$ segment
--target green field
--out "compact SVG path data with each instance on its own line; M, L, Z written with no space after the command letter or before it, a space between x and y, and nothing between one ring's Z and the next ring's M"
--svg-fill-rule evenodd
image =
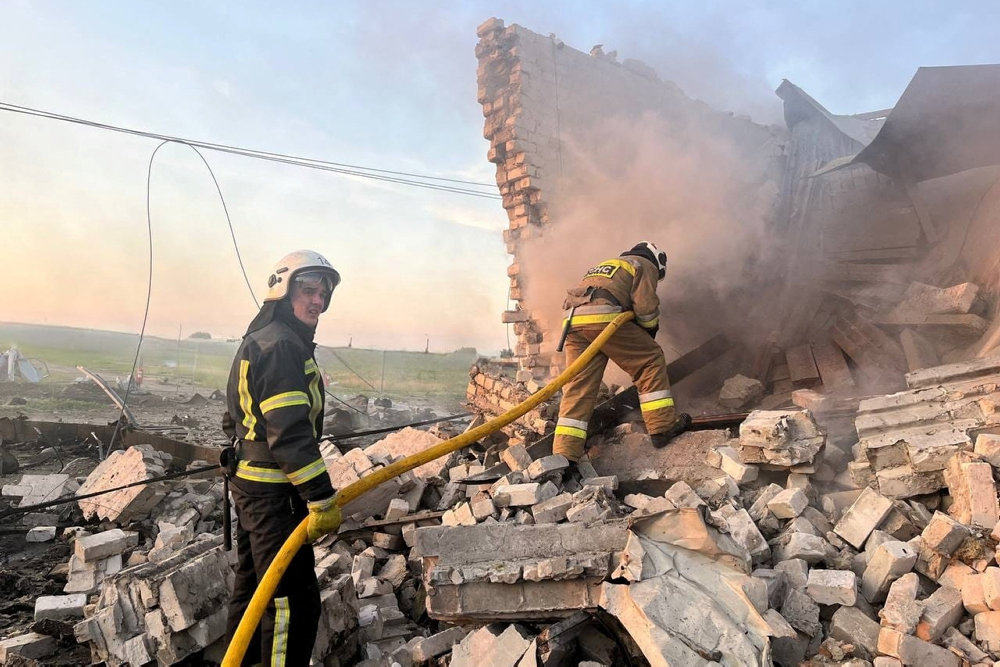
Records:
M361 392L372 397L384 395L394 400L429 399L454 407L464 399L469 367L476 359L476 352L469 348L446 354L424 354L419 352L318 347L317 360L330 382L330 391L344 398ZM13 343L41 369L47 367L49 375L45 383L68 382L80 376L75 366L81 365L108 378L128 375L134 356L138 335L97 330L55 326L0 323L0 353ZM183 339L179 341L145 336L140 358L145 378L170 384L191 383L202 387L224 389L237 343L218 340Z

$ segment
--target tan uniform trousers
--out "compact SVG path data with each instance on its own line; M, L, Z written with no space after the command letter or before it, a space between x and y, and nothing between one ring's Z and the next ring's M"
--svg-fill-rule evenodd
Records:
M638 391L641 410L648 431L651 435L667 431L674 423L676 414L666 370L666 362L661 348L649 334L633 322L627 322L606 342L599 353L573 378L564 386L553 446L553 454L561 454L571 461L578 461L584 453L588 422L593 412L601 381L609 358L631 376ZM587 325L573 328L569 332L564 346L567 366L575 360L604 329L604 325Z

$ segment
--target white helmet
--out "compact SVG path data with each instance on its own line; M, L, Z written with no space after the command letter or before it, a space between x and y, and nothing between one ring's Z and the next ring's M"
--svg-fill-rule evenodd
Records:
M657 248L652 242L644 241L637 244L630 249L622 253L621 256L626 256L630 255L643 257L649 260L657 266L658 272L658 280L662 280L665 276L667 257L665 253Z
M307 250L298 250L287 255L277 262L268 279L268 290L264 302L280 300L288 296L290 282L315 275L317 279L328 281L328 289L331 294L340 282L340 275L324 257L315 251ZM329 307L329 296L324 304L323 313Z

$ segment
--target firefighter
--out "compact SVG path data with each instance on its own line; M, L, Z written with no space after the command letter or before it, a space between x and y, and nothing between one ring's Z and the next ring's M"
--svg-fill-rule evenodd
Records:
M285 541L306 516L310 543L330 531L341 522L331 482L318 446L324 416L324 386L314 356L313 338L320 315L326 311L341 276L321 254L303 249L282 257L269 276L267 293L260 311L250 324L234 359L227 387L227 410L223 428L235 439L235 470L229 482L237 516L237 568L234 589L228 608L227 638L229 642L261 578ZM320 597L312 548L303 548L296 554L278 586L245 655L244 664L285 665L308 665L311 656L320 615Z
M563 307L567 310L565 343L566 365L570 364L580 355L611 321L624 311L633 310L636 317L616 331L584 369L565 384L554 439L553 452L564 456L571 461L577 461L583 456L588 426L603 375L609 358L630 375L638 390L641 412L654 447L661 448L690 425L690 415L676 413L666 369L664 354L655 339L659 326L659 300L656 293L657 282L665 277L667 255L650 242L641 242L614 259L607 260L590 269L576 288L570 289Z

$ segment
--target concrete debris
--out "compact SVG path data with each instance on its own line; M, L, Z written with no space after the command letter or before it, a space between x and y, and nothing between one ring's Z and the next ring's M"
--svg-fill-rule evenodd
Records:
M59 596L41 596L35 601L34 620L39 621L46 619L62 621L78 619L84 617L84 610L87 603L87 597L84 593Z
M518 667L531 643L528 632L517 625L509 625L504 628L500 626L486 626L467 635L452 651L451 666L456 667Z
M509 523L483 524L473 526L421 528L417 531L415 549L421 554L424 584L428 591L427 612L433 618L450 621L494 621L512 618L546 618L563 611L597 608L600 583L610 574L613 554L625 548L629 534L623 523L601 524L591 527L576 523L515 526Z
M21 499L17 506L24 507L49 501L74 493L79 485L66 474L52 474L44 475L24 474L17 484L4 484L0 490L3 496L20 497Z
M801 464L811 464L824 445L825 439L812 416L807 410L771 411L758 410L751 413L740 426L739 444L742 462L767 464L788 468Z
M996 390L1000 383L1000 357L922 369L906 374L906 380L911 390L865 399L860 402L855 424L859 440L859 456L855 458L859 467L866 466L880 493L890 498L907 498L936 492L947 485L945 473L954 454L973 450L970 432L1000 427L1000 412L997 408ZM960 467L952 472L952 483L966 498L962 511L973 511L968 496L969 484L981 485L985 483L975 467L970 470ZM979 519L986 522L992 514L991 506L978 509L988 513ZM963 459L964 464L975 463L973 459Z
M989 463L973 459L971 455L964 453L957 453L949 459L944 476L954 503L948 511L958 522L982 529L992 530L1000 518L1000 506L998 502L996 485L993 478L993 468Z
M364 449L364 454L370 458L383 457L390 457L394 460L415 454L442 442L442 439L429 432L408 427L390 434L381 440ZM427 463L413 470L414 475L421 479L427 479L441 476L447 465L448 457L443 457Z
M28 530L25 536L26 542L48 542L54 540L58 529L54 526L37 526Z
M157 450L151 445L136 445L124 450L115 450L93 470L78 490L78 495L93 493L153 478L164 474L172 459L170 455ZM167 495L167 486L160 484L147 484L120 490L91 499L77 502L86 519L98 518L123 523L147 517L151 510Z
M75 631L79 642L90 642L93 661L117 665L133 662L136 655L147 656L146 662L155 660L160 664L173 664L208 646L222 636L225 628L226 603L232 586L233 575L226 552L221 549L221 538L205 535L162 562L141 564L118 572L104 581L97 603L86 619L77 624Z
M56 639L46 635L33 632L0 640L0 664L8 664L13 662L14 656L27 660L39 660L54 654L58 648Z
M901 302L889 313L894 317L910 317L937 314L966 314L971 311L979 292L979 287L973 283L962 283L949 288L940 288L917 282L912 282L908 287Z
M764 385L759 380L738 374L725 381L719 394L719 403L725 407L735 411L754 405L762 398L765 392Z

